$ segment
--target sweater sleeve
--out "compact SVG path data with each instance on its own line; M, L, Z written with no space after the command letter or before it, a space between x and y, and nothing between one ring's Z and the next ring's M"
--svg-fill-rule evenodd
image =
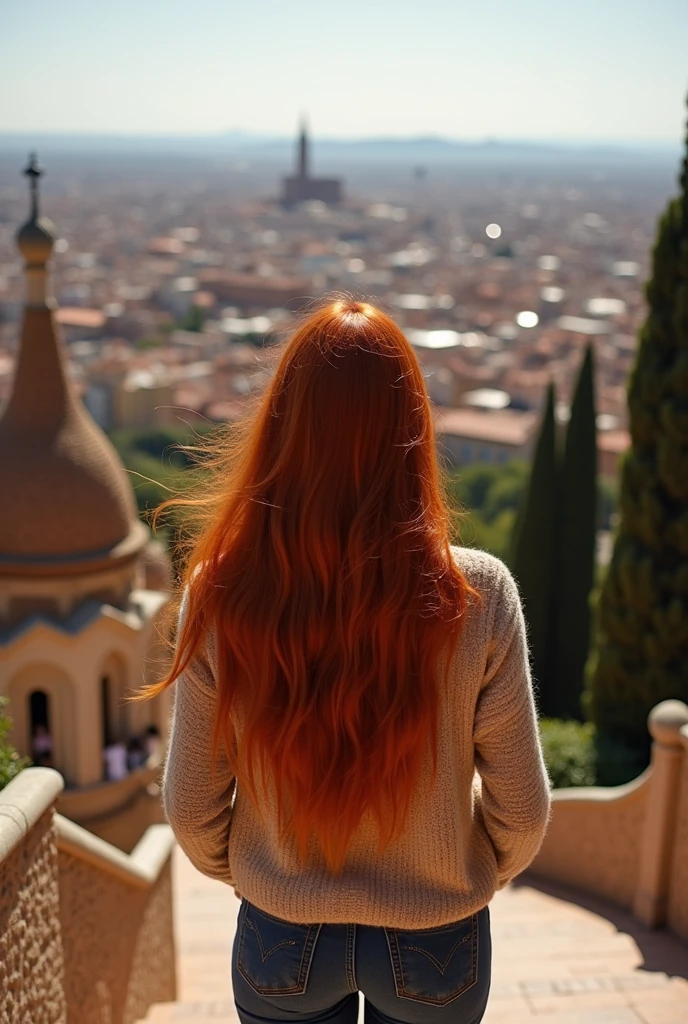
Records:
M216 702L215 681L211 667L205 655L197 653L175 683L175 695L170 740L162 782L162 796L165 813L180 846L197 869L207 876L233 884L228 856L229 837L236 784L221 744L214 773L212 769L212 741ZM185 613L185 600L180 615L180 625Z
M550 786L543 758L529 665L525 623L516 582L504 566L498 582L491 641L484 680L478 698L474 728L475 765L482 782L481 804L484 823L496 853L500 888L527 868L537 854L545 834L550 812Z

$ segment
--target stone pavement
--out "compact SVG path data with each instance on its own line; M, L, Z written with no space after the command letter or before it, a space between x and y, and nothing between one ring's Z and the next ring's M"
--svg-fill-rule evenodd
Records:
M666 933L648 931L623 912L585 896L529 879L497 894L491 905L494 956L492 992L483 1024L684 1024L688 1024L688 948ZM236 1024L237 1019L231 996L229 963L238 903L231 890L198 874L178 848L175 852L175 906L177 933L179 1003L152 1009L145 1024Z

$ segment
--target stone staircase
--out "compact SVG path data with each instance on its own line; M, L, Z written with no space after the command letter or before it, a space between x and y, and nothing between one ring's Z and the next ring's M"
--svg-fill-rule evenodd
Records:
M172 1004L159 1005L151 1009L145 1020L145 1024L201 1024L236 1024L238 1019L233 1001L219 1001L217 1002L179 1002Z
M688 1014L688 947L664 931L650 932L629 915L593 899L533 880L498 893L491 905L493 940L493 980L490 1002L482 1024L687 1024ZM174 862L179 1002L151 1007L144 1024L237 1024L238 1019L231 995L230 960L238 903L229 888L200 876L177 849Z

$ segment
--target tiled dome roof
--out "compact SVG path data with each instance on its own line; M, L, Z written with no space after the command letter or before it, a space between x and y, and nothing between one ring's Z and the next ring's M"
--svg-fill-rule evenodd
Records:
M76 572L130 558L145 544L149 533L138 519L129 480L112 445L73 393L66 379L51 309L25 309L21 343L12 395L0 423L0 478L4 497L0 504L0 574Z

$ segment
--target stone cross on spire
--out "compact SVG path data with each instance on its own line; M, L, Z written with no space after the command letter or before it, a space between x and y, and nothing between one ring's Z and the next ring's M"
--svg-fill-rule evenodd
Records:
M28 302L29 306L44 307L48 301L47 295L48 279L47 265L52 253L55 241L55 228L51 221L39 216L39 181L44 172L37 159L36 154L30 154L28 165L22 173L29 179L30 187L31 206L29 218L16 234L17 245L26 262L26 269L28 289Z
M23 173L29 180L31 200L31 207L30 220L37 221L39 216L39 184L40 178L44 176L46 170L39 164L36 152L29 154L29 161Z

